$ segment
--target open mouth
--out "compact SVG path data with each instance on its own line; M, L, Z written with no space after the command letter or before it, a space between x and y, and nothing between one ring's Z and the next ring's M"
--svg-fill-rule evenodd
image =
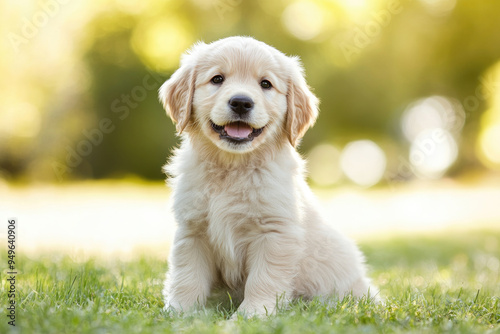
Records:
M218 133L220 138L229 140L236 143L248 142L251 141L262 133L264 129L264 127L257 129L252 128L251 126L244 122L238 121L229 123L225 125L218 125L211 121L211 125L213 130Z

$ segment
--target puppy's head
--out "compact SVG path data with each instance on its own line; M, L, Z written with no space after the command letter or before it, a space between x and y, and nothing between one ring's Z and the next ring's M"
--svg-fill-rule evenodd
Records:
M161 87L159 93L160 99L169 115L175 123L178 132L186 132L193 137L208 140L224 151L243 154L249 152L266 143L273 145L282 140L296 146L299 140L316 119L318 100L307 86L300 62L297 57L288 57L271 46L248 37L229 37L210 44L199 43L193 46L182 58L180 67Z

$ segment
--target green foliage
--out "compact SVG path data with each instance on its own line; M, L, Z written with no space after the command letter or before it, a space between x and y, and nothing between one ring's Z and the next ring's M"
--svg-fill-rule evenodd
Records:
M500 332L500 280L499 276L500 232L485 231L465 234L455 234L446 236L399 238L362 244L376 285L380 287L383 302L378 304L366 299L356 301L352 298L307 301L297 300L285 309L278 310L278 315L263 319L244 319L228 320L237 306L227 297L226 302L212 301L207 308L195 314L174 314L163 311L161 292L166 265L165 261L144 256L132 261L114 261L95 258L81 261L64 256L19 257L20 273L18 277L18 315L16 328L7 325L5 319L0 322L0 333L176 333L181 331L188 333L319 333L326 332L355 333L425 333L446 332L451 333ZM6 282L3 277L1 295L5 295ZM0 307L5 310L5 298L1 298Z
M410 1L400 1L402 12L391 16L388 26L380 26L381 32L370 38L366 45L356 46L356 31L365 23L374 21L373 17L385 9L387 1L373 7L363 23L351 22L340 8L324 8L337 22L315 39L304 41L294 37L280 22L289 2L276 3L272 12L257 2L220 2L217 6L198 7L185 1L173 10L168 5L158 10L153 17L169 16L174 12L176 17L184 18L175 29L181 31L187 26L191 27L190 41L185 41L187 45L198 40L210 41L233 35L247 35L256 37L291 55L299 55L303 60L309 83L321 101L320 120L304 139L301 149L306 152L322 141L343 145L352 139L369 138L383 144L389 149L394 146L405 152L398 123L400 115L406 106L416 99L433 95L442 95L455 98L463 104L466 98L474 95L481 75L499 59L500 49L493 41L500 40L500 29L488 28L495 26L496 18L488 13L500 10L499 2L487 1L473 7L462 0L448 17L439 19L431 16L420 4ZM92 23L97 36L87 55L95 88L92 93L96 115L108 118L111 100L130 90L142 80L141 75L147 74L144 64L153 68L169 68L161 71L167 79L177 66L166 66L164 60L153 63L145 57L137 57L137 50L127 46L132 34L146 18L142 16L129 16L117 12L99 17ZM152 179L162 178L157 167L162 157L160 149L165 155L177 142L173 135L174 130L153 93L133 111L133 118L120 125L120 131L111 134L107 144L96 148L97 154L92 154L88 159L97 178L113 176L113 172L134 173ZM484 108L485 101L481 99L480 104L469 112L465 133L475 136L478 130L477 121ZM341 47L344 43L353 47L357 50L353 57L343 54ZM125 16L119 29L105 29L116 24L117 17ZM121 53L122 65L108 54ZM467 28L472 20L477 33L472 33ZM155 155L150 155L148 148L155 147Z
M407 156L408 143L402 138L399 119L404 109L415 100L434 95L442 95L457 100L467 112L460 155L455 173L476 166L475 141L480 130L479 118L491 102L492 92L482 92L483 75L500 60L500 30L497 20L500 4L497 0L472 1L414 1L408 0L346 1L231 1L172 0L143 2L139 5L118 1L58 5L45 24L19 47L18 54L10 44L4 49L2 70L11 75L0 79L2 90L8 98L0 106L9 112L0 115L2 138L0 149L0 173L9 179L44 180L48 181L87 178L118 178L130 174L149 179L164 179L160 169L171 149L178 144L174 128L157 100L157 90L178 66L181 53L198 40L209 42L235 34L253 36L285 52L302 58L309 83L321 101L320 119L313 130L308 132L301 147L304 153L323 141L341 147L351 140L367 138L376 141L388 154L390 163L398 164L398 155ZM0 16L7 24L0 32L21 34L33 17L43 16L47 10L34 0L31 5L16 8L18 16L4 9ZM101 119L111 119L114 128L100 139L96 135L92 143L85 134L98 129ZM296 3L308 3L307 8L318 11L312 19L307 11L287 20ZM306 30L316 25L320 28L309 38L301 38L293 29ZM436 8L451 6L452 10L436 13ZM143 80L151 74L155 78L145 85ZM70 156L80 148L80 159ZM36 59L36 66L25 66L32 59ZM396 2L397 11L387 11Z

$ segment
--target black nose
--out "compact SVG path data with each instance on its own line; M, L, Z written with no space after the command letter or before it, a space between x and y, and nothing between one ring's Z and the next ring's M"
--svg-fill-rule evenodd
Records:
M243 115L247 113L253 109L254 103L252 99L247 96L243 95L234 95L228 102L229 105L232 110L236 113L240 115Z

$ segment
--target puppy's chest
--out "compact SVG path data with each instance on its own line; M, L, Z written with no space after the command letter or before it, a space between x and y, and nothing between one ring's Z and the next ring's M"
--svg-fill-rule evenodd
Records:
M204 202L199 211L205 213L203 219L207 237L212 249L218 269L224 282L232 289L236 290L242 286L246 276L245 271L246 255L248 246L258 229L259 222L267 213L267 209L261 206L262 199L257 189L251 186L252 181L245 185L238 176L229 174L223 175L215 175L211 177L212 183L199 191L203 193Z
M265 180L266 175L258 171L251 173L227 171L223 173L204 173L211 181L198 188L198 193L204 200L192 204L202 205L194 211L204 213L200 220L205 225L206 235L211 246L216 259L218 268L225 282L232 288L236 288L244 281L245 273L246 252L249 245L262 230L262 223L268 217L276 216L275 205L270 197L272 192Z
M256 177L251 174L243 175L238 175L233 172L229 172L225 175L218 175L220 178L212 178L216 181L207 188L208 194L205 196L207 199L205 208L208 234L213 241L219 244L240 241L249 233L257 227L262 218L270 214L269 209L264 203L266 194L265 190L257 186L259 177Z
M212 181L209 187L205 188L208 193L204 196L208 199L206 203L207 207L207 217L211 224L223 224L224 222L234 227L243 224L248 228L255 223L259 223L261 219L269 216L276 215L275 208L276 204L274 200L277 196L276 191L269 180L271 177L267 171L257 170L249 170L247 171L226 171L222 173L218 172L212 174L208 173ZM286 200L283 197L281 205L285 205Z
M252 220L272 213L269 209L273 206L269 202L269 198L273 196L268 182L266 182L264 173L257 171L214 171L200 170L197 175L185 175L181 181L192 185L187 189L190 195L191 201L183 201L178 205L188 208L194 213L198 213L199 218L203 220L214 220L219 221L228 219L240 221L246 218ZM190 181L200 178L203 174L203 180L198 179L194 184Z
M285 221L292 222L295 215L296 200L292 180L282 180L271 172L264 170L238 171L200 170L196 173L184 176L180 181L190 184L188 189L184 188L187 196L178 196L179 200L176 204L176 210L181 210L184 217L189 217L190 224L196 225L197 229L203 230L210 244L223 279L231 288L235 288L244 281L245 271L246 253L249 245L260 233L264 233L274 221Z

